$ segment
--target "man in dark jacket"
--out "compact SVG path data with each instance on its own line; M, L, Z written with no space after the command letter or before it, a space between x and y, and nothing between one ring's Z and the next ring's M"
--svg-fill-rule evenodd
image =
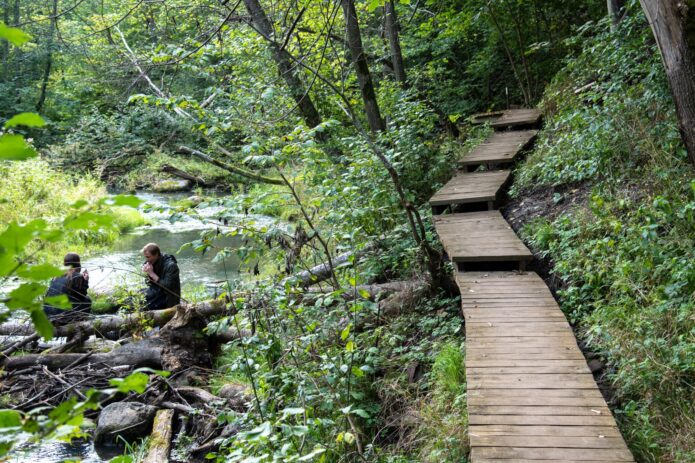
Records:
M167 254L162 254L158 245L154 243L149 243L141 250L146 261L142 269L147 275L147 281L148 287L145 293L147 306L147 310L157 310L172 307L180 303L180 284L179 269L175 257Z

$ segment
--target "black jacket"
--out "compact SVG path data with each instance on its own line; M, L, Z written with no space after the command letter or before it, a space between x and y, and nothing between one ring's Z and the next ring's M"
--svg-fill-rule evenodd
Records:
M175 257L164 253L153 265L154 273L159 276L159 280L156 284L148 276L147 281L148 287L145 294L148 310L157 310L172 307L180 303L180 284L179 269Z
M44 312L51 318L61 318L73 312L90 312L92 301L87 294L88 286L88 282L81 273L76 272L69 276L65 275L54 278L51 282L45 297L57 296L63 294L67 295L69 301L72 307L68 310L61 309L45 303L43 307Z

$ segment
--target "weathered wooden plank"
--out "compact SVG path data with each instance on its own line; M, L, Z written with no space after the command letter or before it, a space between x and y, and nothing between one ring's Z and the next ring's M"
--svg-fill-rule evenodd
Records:
M515 366L511 367L507 366L503 367L478 367L468 366L471 362L467 362L467 374L475 375L484 374L561 374L584 373L589 373L590 371L586 364L582 365L567 365L545 366Z
M599 461L630 462L634 461L629 451L621 449L581 449L559 448L534 448L512 447L473 447L471 450L471 461L475 462L482 458L520 459L552 460L556 461L571 460L588 460Z
M512 389L516 388L561 389L589 389L597 387L592 376L588 374L562 374L544 375L522 374L494 375L496 374L477 374L467 376L467 385L469 389L502 388L508 388Z
M488 388L490 389L482 389L470 390L467 397L550 397L587 398L603 398L600 392L597 388L589 389L543 389L541 388L529 389Z
M469 415L469 423L472 425L535 425L558 426L614 426L615 422L612 416L561 416L539 415Z
M470 426L468 432L470 436L474 435L479 436L545 436L570 437L574 436L581 437L598 437L602 436L608 438L622 437L617 427L613 426L538 426L528 425L524 426L508 425L477 425L475 426Z
M460 173L455 176L443 187L433 195L429 202L431 206L443 206L457 204L465 204L492 201L495 201L500 190L506 184L510 177L511 172L507 170L505 171L493 171L469 173Z
M467 356L465 361L466 367L471 368L511 367L536 367L551 366L584 367L588 368L586 363L583 359L579 360L568 359L560 360L536 359L530 359L526 358L520 359L510 359L506 358L493 360L485 358Z
M466 347L466 358L468 362L470 359L491 360L519 360L526 359L530 360L534 359L541 360L562 360L567 359L584 360L582 353L576 349L560 351L549 350L544 348L517 348L513 350L503 349L479 348L470 348Z
M528 396L472 396L467 398L468 405L477 406L570 406L593 407L607 407L605 400L601 397L552 397L537 395L532 395Z
M614 449L624 451L628 450L621 436L620 437L576 436L564 437L566 436L534 436L532 439L527 436L478 436L469 434L472 447L498 447L557 448L566 449L570 448L587 449Z
M523 416L536 415L567 416L611 416L610 410L606 407L599 406L593 407L569 406L520 406L488 405L472 405L468 404L468 410L469 414L482 415L525 415Z

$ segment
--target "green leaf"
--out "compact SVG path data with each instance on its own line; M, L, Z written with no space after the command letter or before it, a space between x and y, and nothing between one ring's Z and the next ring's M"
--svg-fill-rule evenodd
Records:
M365 410L361 409L355 409L351 411L353 412L352 413L366 419L369 419L370 417L370 416Z
M7 134L0 136L0 160L25 160L37 156L36 152L32 147L27 144L25 140L21 135Z
M371 12L375 11L378 7L382 6L384 2L384 0L370 0L367 4L367 12Z
M109 463L133 463L133 457L128 455L121 455L109 460Z
M286 416L289 415L297 415L305 413L305 409L300 407L298 408L286 408L282 410L282 414Z
M5 129L21 125L28 127L44 127L46 124L42 117L35 113L28 113L21 113L14 116L5 123L4 125Z
M346 345L345 350L348 352L354 352L355 348L355 345L353 341L349 341Z
M11 309L25 309L32 310L32 307L37 305L36 299L45 293L45 285L33 282L31 283L24 283L10 292L9 298L6 302L6 306Z
M64 273L63 270L55 266L48 264L41 264L28 267L22 267L17 272L17 276L34 281L43 281L51 278L60 276Z
M53 326L46 315L40 306L31 312L31 317L36 330L45 340L49 340L53 338Z
M354 366L351 369L352 374L356 377L363 377L365 373L364 372L364 371Z
M345 341L348 337L350 333L351 328L351 324L349 324L342 330L341 335L341 340Z
M111 385L116 387L119 392L126 393L133 391L141 395L145 390L149 380L148 375L142 372L136 372L124 378L115 378L108 380Z
M367 299L371 298L370 297L370 293L367 290L363 289L359 289L358 292L362 298Z
M16 46L20 46L29 41L32 37L28 34L17 28L8 27L4 22L0 21L0 39L5 39L7 40Z
M136 208L141 205L145 201L133 195L117 195L110 197L106 198L102 201L106 204L114 206L127 206L131 207Z
M17 411L4 409L0 411L0 428L18 427L21 426L21 414Z

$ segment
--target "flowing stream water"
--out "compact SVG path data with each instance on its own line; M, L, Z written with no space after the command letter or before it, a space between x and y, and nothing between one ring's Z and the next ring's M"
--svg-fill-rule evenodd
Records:
M145 279L141 269L144 260L140 251L145 244L154 242L159 245L163 253L174 254L179 266L183 293L191 291L212 293L215 286L224 281L239 279L239 260L234 256L227 257L224 262L213 262L216 252L202 254L189 247L178 252L181 246L199 238L201 232L217 227L220 207L197 207L199 217L183 216L174 221L169 220L172 214L168 209L170 203L186 196L181 194L160 194L143 192L136 195L146 202L140 209L150 224L138 228L120 237L109 250L82 259L83 269L88 269L90 289L99 293L111 292L115 286L124 285L131 287L145 286ZM38 445L24 446L13 452L9 461L21 463L54 463L66 460L87 463L106 462L115 455L104 454L102 449L98 454L90 440L71 444L59 442L44 442ZM221 237L215 241L216 246L236 247L240 245L242 237ZM254 217L255 223L269 222L268 217ZM10 288L0 288L3 293Z

